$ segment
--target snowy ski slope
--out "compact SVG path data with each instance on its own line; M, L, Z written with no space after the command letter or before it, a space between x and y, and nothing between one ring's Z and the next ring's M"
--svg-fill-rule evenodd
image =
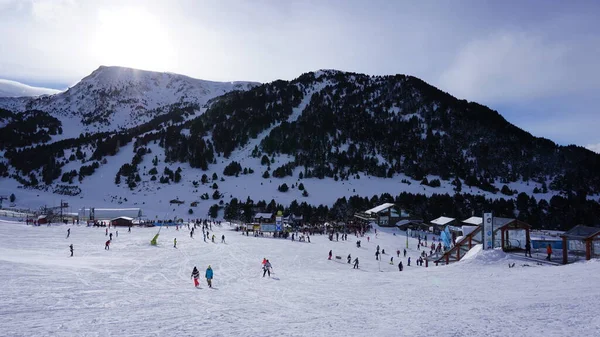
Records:
M192 240L187 230L162 229L157 248L148 244L158 228L132 228L132 234L121 228L109 251L104 251L105 229L71 225L33 227L0 220L0 281L0 324L3 336L359 336L592 336L600 334L600 320L596 317L600 304L600 264L596 261L559 267L547 266L523 267L524 262L512 259L499 252L481 252L464 261L452 265L426 268L415 266L417 240L409 239L409 255L413 260L412 265L398 272L396 255L394 265L387 264L393 251L405 248L406 238L399 232L380 231L377 237L370 233L371 242L362 237L362 248L356 248L354 235L349 235L349 241L329 242L326 236L312 235L310 244L280 239L247 237L224 226L215 230L217 243L204 243L199 229ZM201 289L195 289L189 275L196 265L203 275L208 264L215 270L214 289L209 289L202 278ZM273 263L274 273L271 278L262 277L260 265L264 256ZM348 254L360 258L360 270L354 270L345 262ZM386 251L380 266L375 260L376 244ZM326 260L330 249L343 260ZM68 246L73 243L76 255L70 258ZM65 239L67 228L71 228L71 238ZM226 244L219 243L222 234L226 235ZM509 262L517 262L516 268L507 268ZM172 247L175 236L178 241L178 249Z

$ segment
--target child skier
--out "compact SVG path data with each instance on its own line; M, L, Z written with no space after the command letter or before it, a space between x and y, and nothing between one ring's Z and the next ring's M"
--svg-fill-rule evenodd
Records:
M198 282L199 276L199 272L197 268L195 266L191 275L191 278L193 278L195 287L198 287L199 285L199 280Z
M207 285L208 283L209 288L212 288L212 285L213 271L210 265L209 265L206 271L205 276L207 280Z
M215 240L215 236L213 233L212 237L212 241L214 244Z
M266 260L265 264L263 266L263 278L268 272L268 276L270 277L272 265L270 264L269 260Z

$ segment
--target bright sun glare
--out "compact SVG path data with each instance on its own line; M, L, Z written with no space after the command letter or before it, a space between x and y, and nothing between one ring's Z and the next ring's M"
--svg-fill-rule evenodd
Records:
M150 70L164 71L173 66L173 52L166 29L161 24L158 18L142 9L132 8L121 8L110 10L103 10L99 12L95 39L92 43L91 49L98 62L103 65L115 65Z

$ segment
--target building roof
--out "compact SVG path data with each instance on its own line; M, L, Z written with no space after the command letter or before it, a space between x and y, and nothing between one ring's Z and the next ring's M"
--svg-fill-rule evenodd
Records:
M274 215L271 213L256 213L254 217L256 219L261 218L265 219L269 219Z
M429 221L433 224L440 225L445 225L455 220L456 219L452 218L442 216L438 218L431 221Z
M396 223L395 226L401 229L405 227L409 227L410 225L414 225L422 227L427 227L430 225L424 224L422 220L412 219L403 219L405 220L401 220Z
M120 219L122 219L128 221L132 221L133 219L133 218L125 216L119 216L119 217L111 219L110 221L114 221Z
M474 225L482 225L483 223L483 218L474 216L471 217L467 219L462 221L464 223Z
M569 239L574 239L581 240L593 238L595 236L600 234L600 228L595 227L591 227L580 225L578 225L566 232L561 236L566 237Z
M517 219L511 218L493 217L493 224L494 230L495 230L512 222L516 220Z
M369 214L378 213L391 207L395 206L395 204L391 203L385 203L380 205L366 211L363 213Z

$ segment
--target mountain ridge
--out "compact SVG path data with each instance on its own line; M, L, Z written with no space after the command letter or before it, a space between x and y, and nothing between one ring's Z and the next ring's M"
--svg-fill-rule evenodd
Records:
M146 122L156 116L151 111L170 104L183 103L203 106L208 100L233 90L245 90L258 84L253 82L218 82L201 80L178 74L155 72L115 66L101 66L90 74L65 91L54 95L35 98L0 98L0 107L11 111L40 110L50 113L76 127L78 126L86 132L112 131L130 127Z
M279 80L262 84L243 84L242 90L231 90L220 95L202 96L203 104L191 99L173 100L173 92L193 93L207 86L187 88L185 77L153 72L149 78L136 70L114 67L99 69L82 80L69 95L89 93L110 105L121 97L135 97L137 101L123 103L122 111L133 114L138 103L155 90L165 90L170 99L166 105L156 98L142 108L147 118L134 118L124 126L66 136L64 116L43 108L24 115L7 110L0 113L12 135L4 141L5 160L0 160L0 175L11 177L23 187L54 191L59 194L93 200L115 200L117 195L136 195L137 202L149 202L154 196L164 202L173 199L202 202L202 212L208 211L209 199L220 209L232 202L256 197L293 202L293 198L332 205L337 197L349 198L367 193L425 193L429 199L441 194L460 196L449 200L458 204L464 192L497 201L499 214L527 218L534 213L537 225L551 209L547 205L558 196L584 203L600 193L600 182L594 172L600 169L600 155L576 146L559 146L547 139L536 137L510 123L496 111L476 103L458 99L415 77L404 75L374 76L326 69L305 73L290 81ZM461 204L461 214L470 213L463 208L480 209L481 200ZM133 74L144 80L140 83L134 81L128 95L122 95L124 86L132 82ZM596 212L580 211L579 219L596 219ZM24 136L24 129L39 130L34 139ZM522 200L529 200L537 208L524 210ZM41 122L54 125L44 134ZM84 105L80 115L91 114Z

